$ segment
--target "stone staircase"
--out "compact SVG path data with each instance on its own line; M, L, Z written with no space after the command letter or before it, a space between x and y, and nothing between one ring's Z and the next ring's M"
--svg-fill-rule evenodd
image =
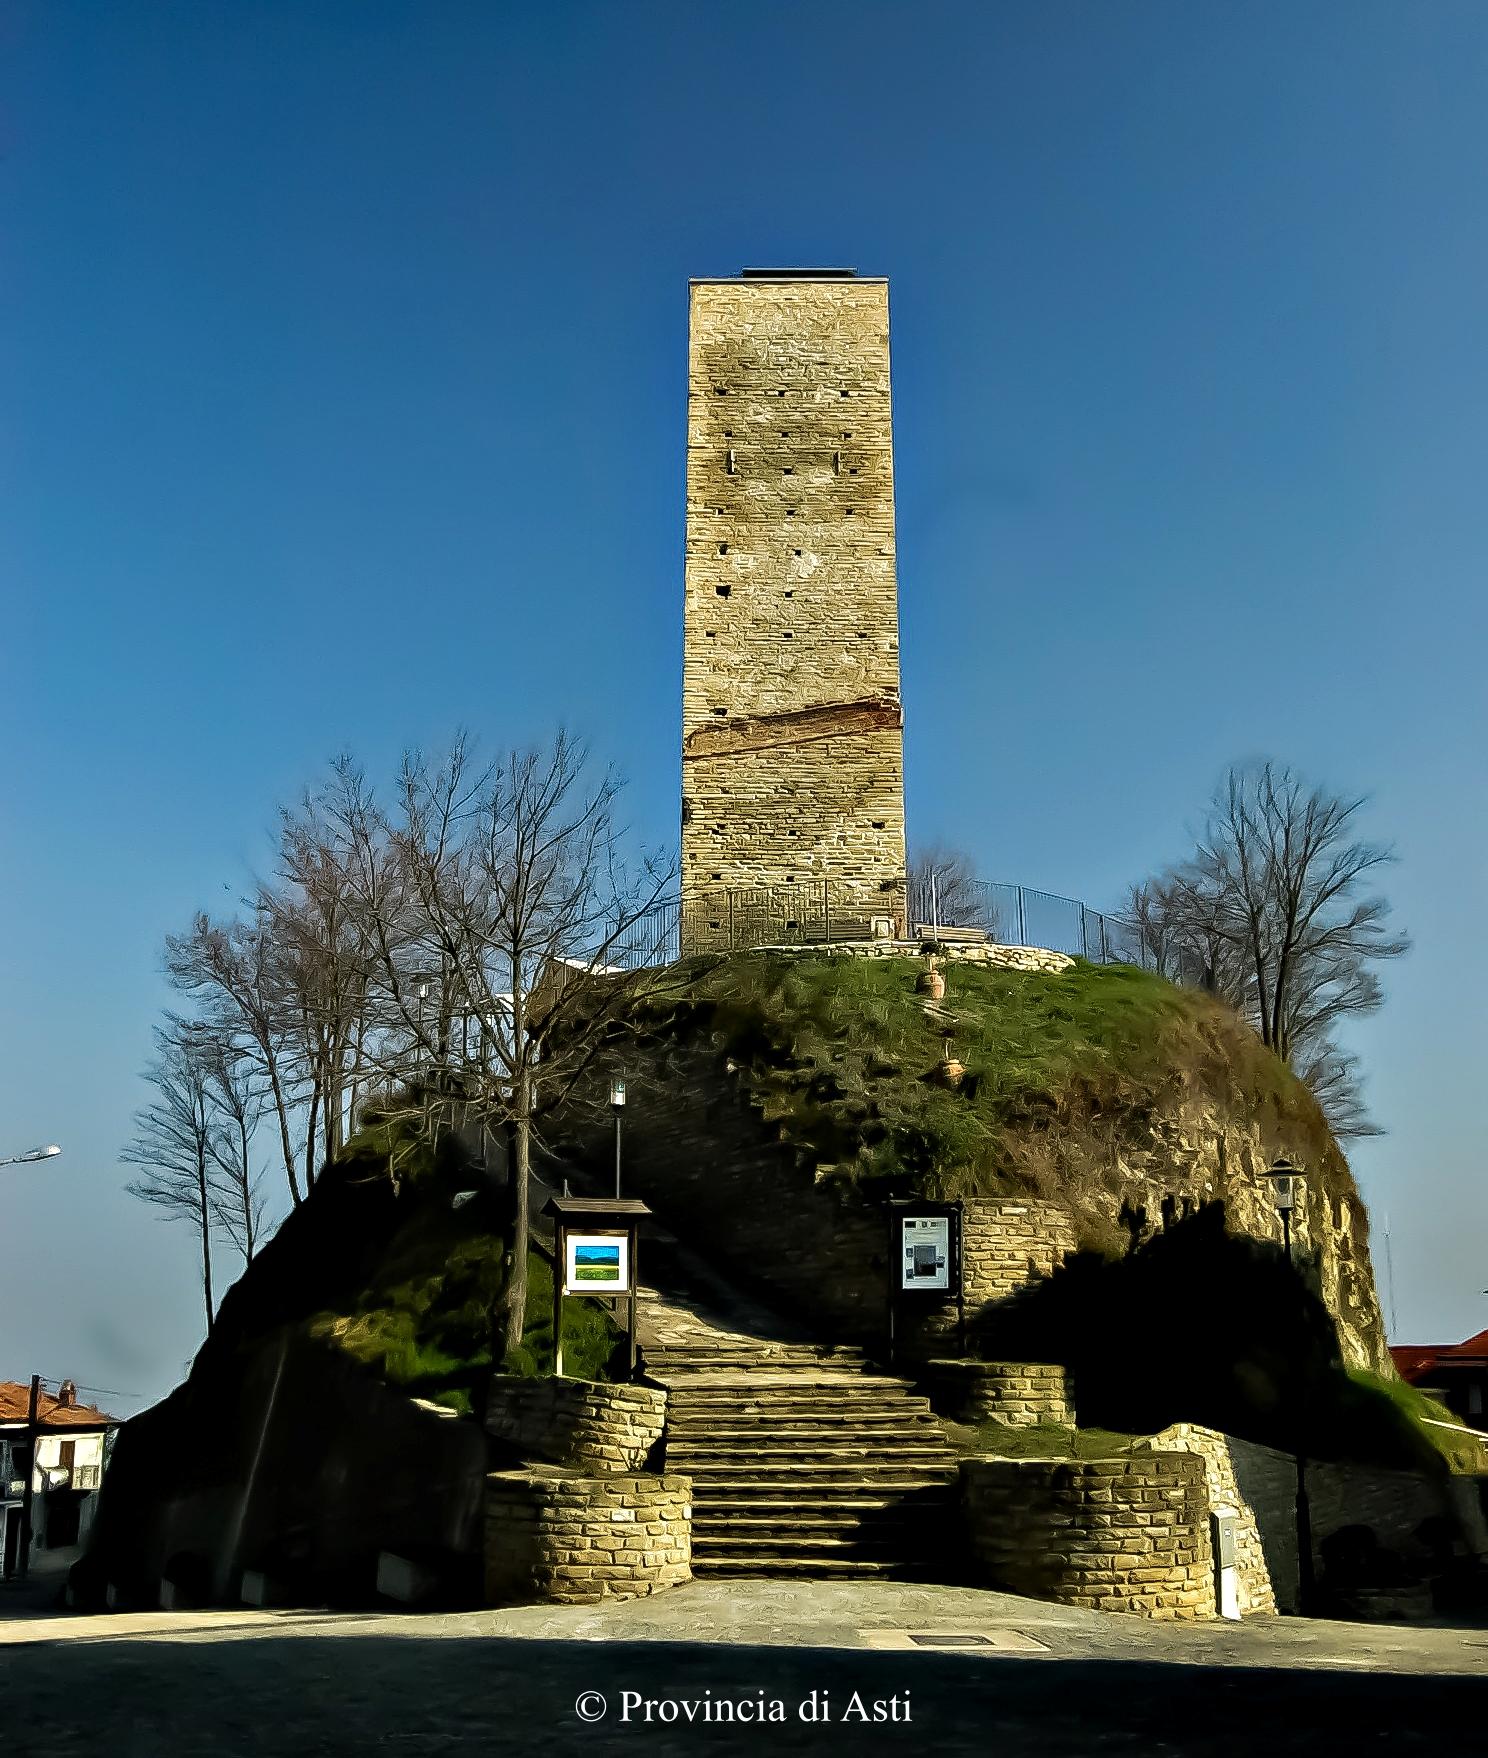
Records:
M839 1577L865 1575L945 1577L956 1552L955 1456L924 1398L914 1395L908 1382L874 1371L860 1352L691 1325L681 1336L642 1345L645 1374L669 1392L664 1467L693 1479L693 1569L698 1575Z

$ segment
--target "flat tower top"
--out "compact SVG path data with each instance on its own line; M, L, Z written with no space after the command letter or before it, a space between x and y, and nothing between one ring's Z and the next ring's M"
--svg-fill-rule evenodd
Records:
M804 279L813 280L832 280L857 278L857 269L848 267L824 268L785 267L781 268L746 268L741 271L740 279L786 280Z

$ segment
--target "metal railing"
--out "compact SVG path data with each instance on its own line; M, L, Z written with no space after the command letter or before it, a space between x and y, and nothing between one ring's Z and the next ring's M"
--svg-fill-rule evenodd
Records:
M664 900L626 924L606 952L607 963L632 970L673 963L687 949L743 950L756 947L895 937L904 907L904 896L872 899L862 893L823 882L693 893ZM937 895L927 881L913 881L908 888L908 928L912 938L952 928L981 930L995 944L1034 946L1102 963L1152 964L1136 924L1126 917L1092 909L1082 901L1015 884L963 879Z

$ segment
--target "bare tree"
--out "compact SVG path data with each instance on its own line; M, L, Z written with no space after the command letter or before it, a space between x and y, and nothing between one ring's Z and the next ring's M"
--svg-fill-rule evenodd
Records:
M298 1141L304 1084L291 1029L295 1014L294 987L272 932L273 915L260 908L252 922L215 923L201 912L186 933L166 937L166 970L175 986L195 1000L216 1037L244 1050L252 1057L276 1122L279 1148L292 1203L297 1207L303 1197L298 1168Z
M965 927L991 927L976 878L974 863L969 855L937 843L926 846L912 857L908 871L908 893L909 913L914 924Z
M1186 864L1133 891L1133 906L1148 948L1170 961L1198 960L1202 981L1232 1001L1253 1022L1263 1041L1309 1080L1339 1135L1368 1133L1355 1059L1338 1050L1332 1034L1340 1021L1377 1010L1383 996L1375 965L1407 951L1408 937L1388 931L1389 903L1366 889L1374 873L1394 858L1390 847L1354 834L1363 796L1343 797L1307 783L1284 765L1233 766L1213 796L1196 853Z
M391 813L378 811L360 777L347 774L339 802L349 870L368 909L364 939L376 952L371 1062L413 1094L425 1124L501 1130L507 1138L508 1213L500 1350L519 1344L525 1323L531 1160L545 1123L576 1087L639 986L656 982L655 973L614 968L608 962L635 922L663 897L674 874L650 862L630 877L621 866L614 812L619 783L609 774L590 780L583 746L561 733L545 750L513 751L497 762L482 765L462 739L437 763L413 754L405 760Z
M264 1227L265 1211L260 1175L254 1163L252 1144L265 1109L264 1098L250 1057L235 1045L209 1032L204 1039L201 1049L208 1073L207 1098L218 1123L208 1142L215 1169L211 1199L213 1215L225 1235L243 1256L245 1264L252 1262Z
M131 1194L162 1209L169 1218L187 1220L196 1232L200 1248L202 1287L208 1336L212 1329L215 1312L211 1257L215 1117L210 1095L211 1077L205 1036L198 1026L172 1015L154 1032L156 1052L145 1077L155 1089L155 1099L134 1115L134 1136L120 1155L124 1162L141 1168L144 1176L126 1186Z

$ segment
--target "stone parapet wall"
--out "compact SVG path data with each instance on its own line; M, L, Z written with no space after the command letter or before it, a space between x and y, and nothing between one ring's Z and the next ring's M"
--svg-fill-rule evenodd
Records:
M1077 1247L1074 1219L1064 1204L1031 1197L1021 1198L967 1198L964 1204L962 1230L963 1283L968 1314L987 1304L1007 1298L1034 1281L1052 1274Z
M1216 1614L1215 1585L1204 1465L1198 1457L1175 1453L1138 1455L1103 1461L973 1459L962 1463L963 1506L970 1551L980 1576L989 1586L1092 1609L1128 1612L1166 1620L1206 1618Z
M486 1480L485 1597L488 1605L540 1600L573 1604L646 1595L691 1579L691 1479L676 1475L617 1474L599 1477L533 1470L491 1473Z
M987 1362L969 1359L928 1361L924 1374L929 1395L936 1412L955 1421L974 1424L993 1419L1011 1427L1029 1427L1044 1423L1073 1428L1074 1418L1068 1398L1065 1368L1055 1364L1020 1362Z
M485 1423L490 1436L517 1449L524 1457L607 1472L640 1470L661 1436L665 1424L666 1392L656 1387L599 1383L575 1378L498 1376L492 1381Z
M1179 1423L1161 1431L1143 1445L1157 1453L1192 1453L1203 1462L1211 1513L1235 1517L1235 1558L1238 1611L1241 1617L1276 1613L1279 1604L1295 1611L1296 1585L1295 1462L1289 1455L1241 1441L1200 1425Z
M945 945L933 955L942 963L965 963L1015 971L1043 974L1059 974L1071 968L1075 961L1070 955L1043 948L970 943ZM921 940L874 939L762 946L754 949L774 955L818 958L824 956L869 959L917 957L921 954L925 943Z

